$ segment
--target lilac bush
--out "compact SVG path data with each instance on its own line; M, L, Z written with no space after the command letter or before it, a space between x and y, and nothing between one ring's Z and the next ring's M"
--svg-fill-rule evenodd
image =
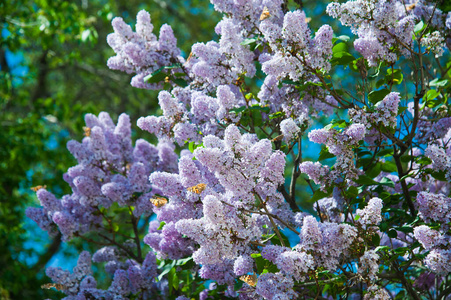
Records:
M119 17L112 21L114 32L107 38L116 55L107 61L110 68L135 74L130 84L138 88L159 89L158 102L162 110L162 116L144 116L138 120L138 127L156 136L159 142L156 146L141 139L132 144L130 118L123 113L115 125L107 113L86 116L86 136L82 142L70 141L67 146L78 162L64 176L73 192L59 199L43 188L36 193L42 208L29 207L26 214L51 235L60 232L65 241L80 237L97 249L95 253L82 252L73 272L48 267L47 274L68 299L349 299L447 299L451 293L451 142L450 63L447 45L451 45L451 16L432 1L358 0L328 4L326 12L351 31L356 37L346 37L328 24L314 29L302 7L294 7L281 0L210 0L216 10L225 15L215 28L219 40L193 44L190 56L183 57L170 26L162 25L159 38L154 35L149 13L142 11L137 15L136 32ZM91 267L93 263L106 274L107 282L98 285ZM319 154L307 151L307 146L317 147Z

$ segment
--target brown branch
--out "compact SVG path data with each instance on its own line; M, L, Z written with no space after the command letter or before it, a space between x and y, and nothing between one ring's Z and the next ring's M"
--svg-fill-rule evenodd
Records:
M296 188L296 183L297 179L301 173L299 170L299 165L302 159L302 140L300 135L298 138L298 154L294 162L291 179L290 188L289 202L288 202L292 210L296 212L300 210L296 204L295 194Z
M137 257L139 258L138 262L142 263L143 262L142 255L141 247L138 229L137 225L138 225L137 219L133 214L131 208L129 207L131 219L132 224L135 237L134 238L135 242L137 246Z

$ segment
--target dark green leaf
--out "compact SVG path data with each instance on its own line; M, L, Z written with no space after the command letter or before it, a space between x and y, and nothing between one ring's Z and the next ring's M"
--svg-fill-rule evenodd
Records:
M391 238L395 238L397 237L397 233L396 230L392 229L390 229L387 233L387 235Z
M324 192L320 190L316 190L311 199L310 198L310 202L312 202L312 203L317 201L318 200L328 196L329 194Z
M355 180L356 183L363 185L377 185L378 183L371 178L365 175L360 175L358 179Z
M384 99L384 97L390 93L391 92L387 89L383 89L379 90L370 92L368 96L368 100L372 103L375 104L380 101Z
M387 162L382 163L381 168L382 171L390 173L398 171L397 170L396 164L390 161L385 161Z
M172 79L172 81L181 87L185 87L189 85L188 84L186 80L181 78L174 78L176 79Z
M318 160L318 161L322 161L326 159L335 157L336 156L332 154L328 151L327 147L323 147L320 152L320 154Z

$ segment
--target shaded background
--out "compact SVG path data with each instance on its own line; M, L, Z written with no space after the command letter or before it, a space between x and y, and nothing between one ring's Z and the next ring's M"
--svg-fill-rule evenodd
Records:
M0 299L54 299L63 295L53 290L42 290L40 286L51 281L45 276L44 269L48 265L72 269L80 249L89 250L89 246L75 239L69 243L62 243L59 237L52 239L33 222L25 217L25 207L38 205L38 201L30 188L39 185L44 185L58 197L71 192L69 186L62 179L63 173L77 162L66 149L66 142L71 139L81 140L83 136L83 116L87 113L97 114L107 110L115 121L120 113L125 112L131 116L134 139L141 137L152 140L151 136L136 128L136 121L139 117L158 113L157 92L132 88L129 84L131 76L120 72L109 70L106 65L107 59L114 54L105 41L107 34L112 32L111 21L113 17L120 16L134 27L136 13L142 9L150 11L156 34L163 23L169 23L173 28L184 57L188 57L192 43L218 39L213 29L222 16L214 11L208 0L146 0L77 0L73 1L51 0L2 0L0 4L0 245ZM328 1L303 1L308 15L313 17L310 25L314 31L322 24L332 21L323 14ZM319 149L304 149L311 152L318 154ZM295 7L294 1L290 1L291 7ZM336 33L338 27L332 24Z

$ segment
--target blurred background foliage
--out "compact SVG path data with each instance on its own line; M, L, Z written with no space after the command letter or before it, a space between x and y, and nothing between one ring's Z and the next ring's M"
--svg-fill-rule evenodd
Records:
M108 111L115 120L121 112L128 112L134 126L138 117L155 113L157 109L156 93L132 88L129 84L131 76L118 72L109 70L106 66L107 59L114 54L106 42L106 35L112 32L111 21L114 16L121 16L129 25L135 26L135 16L139 10L145 9L151 13L156 35L162 23L168 23L173 27L184 56L188 57L192 41L207 41L214 38L214 27L221 15L215 13L208 1L159 0L147 1L125 0L8 0L0 2L0 125L0 299L42 299L55 295L55 291L41 290L41 284L49 282L44 273L44 267L57 255L69 257L75 253L63 251L60 237L51 239L25 216L25 207L39 204L30 186L44 185L59 197L71 191L62 178L63 173L76 162L66 149L66 142L71 139L81 140L83 136L83 116L87 113L97 114L102 111ZM80 242L74 248L88 247ZM135 136L143 135L142 131L136 130Z

